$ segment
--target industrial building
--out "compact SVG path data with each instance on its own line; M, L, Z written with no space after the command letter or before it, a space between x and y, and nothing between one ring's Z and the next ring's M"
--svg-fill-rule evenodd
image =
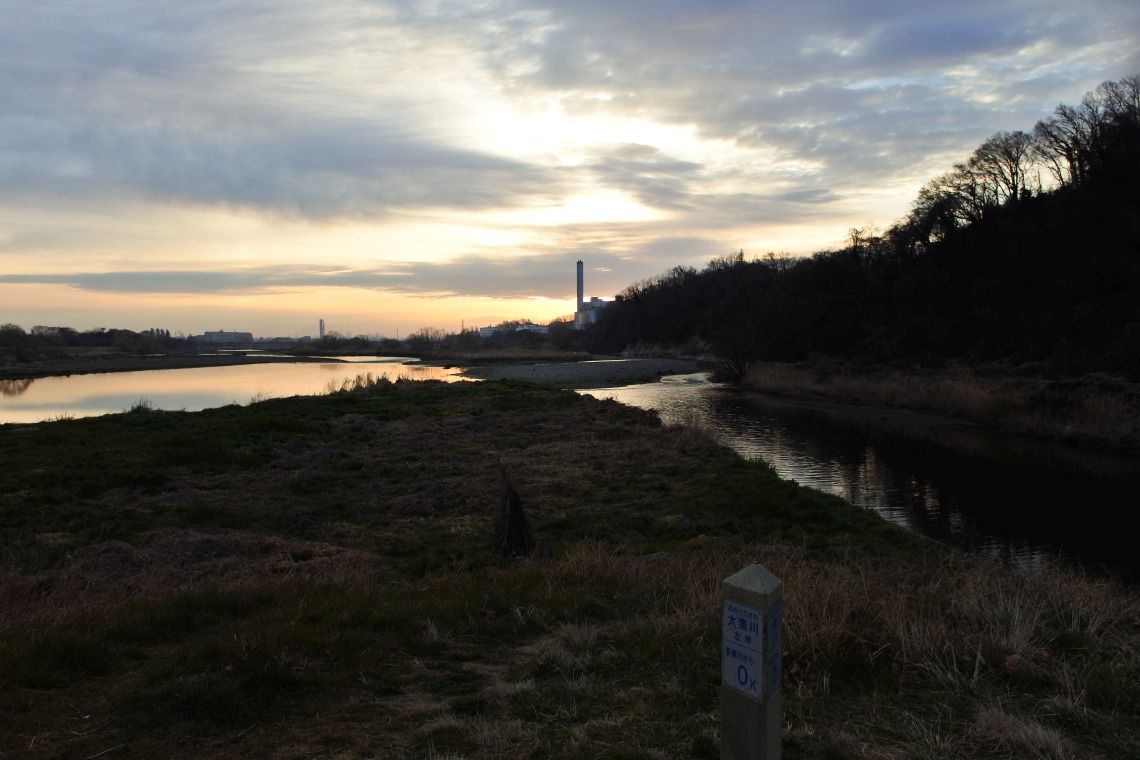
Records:
M220 345L247 344L254 342L252 333L246 332L224 331L207 331L199 336L192 336L201 343Z
M582 329L597 322L600 313L611 303L598 297L591 297L588 302L584 298L584 285L583 260L578 260L576 264L577 284L577 302L575 316L575 325L576 329Z

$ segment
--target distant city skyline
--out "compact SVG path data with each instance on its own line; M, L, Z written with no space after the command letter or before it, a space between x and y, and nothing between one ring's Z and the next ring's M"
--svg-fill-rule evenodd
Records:
M634 281L734 252L806 254L842 245L851 227L884 229L906 212L920 187L997 131L1028 130L1060 103L1075 104L1096 85L1140 71L1140 5L1132 0L1095 0L1076 6L1060 0L967 0L951 4L810 0L793 4L716 0L680 3L498 0L472 5L331 0L325 3L143 4L126 0L8 4L0 35L0 322L200 333L223 326L264 336L313 336L320 318L341 334L406 334L414 329L570 317L576 306L574 261L584 259L590 295L612 296Z

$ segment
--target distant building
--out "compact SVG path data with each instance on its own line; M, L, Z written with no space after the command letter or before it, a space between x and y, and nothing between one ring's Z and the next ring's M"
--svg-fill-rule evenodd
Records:
M325 337L325 322L323 318L319 320L319 338L322 339Z
M294 345L301 342L308 342L312 340L308 336L301 338L280 336L269 338L260 338L254 341L257 346L270 348L287 347Z
M208 331L199 336L195 336L198 341L204 343L214 345L237 344L246 344L254 342L252 333L246 332L224 331Z
M582 329L597 322L600 314L611 302L597 297L591 297L589 301L584 301L584 285L583 262L579 259L576 264L577 286L577 302L575 316L575 325L576 329Z
M549 326L527 322L516 325L512 328L514 332L529 332L537 334L547 334L549 331ZM494 326L482 327L478 329L479 336L484 339L493 337L496 333L505 332L510 333L512 330L508 323L506 326Z
M585 327L596 323L602 311L613 302L596 297L591 297L590 301L581 304L576 315L576 324L580 330Z

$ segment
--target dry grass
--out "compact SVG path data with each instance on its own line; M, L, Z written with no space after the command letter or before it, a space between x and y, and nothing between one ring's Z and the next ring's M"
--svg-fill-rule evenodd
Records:
M1121 758L1140 740L1134 715L1140 643L1140 597L1109 581L1093 580L1058 569L1014 573L984 561L937 553L903 562L854 555L843 561L823 560L786 546L758 545L746 551L706 548L632 557L600 542L575 543L560 559L517 563L477 573L444 572L414 590L382 585L372 601L415 593L406 644L366 655L363 672L321 699L318 721L298 714L278 733L257 732L209 754L229 758L292 746L283 756L318 756L334 743L346 756L499 758L527 756L715 757L721 580L743 566L758 560L784 580L786 592L784 645L786 757L889 758ZM503 610L468 606L470 617L454 616L478 588L513 589ZM373 691L375 675L406 660L414 652L409 668L383 691ZM274 634L275 659L301 663L284 635ZM336 648L338 633L333 629L305 648ZM203 746L192 741L184 750L163 749L173 757L193 757ZM345 592L354 595L361 582L349 581Z
M40 522L45 510L24 509L0 590L0 655L0 754L82 758L124 743L138 756L217 757L709 758L717 756L721 581L750 562L761 562L785 582L785 754L787 758L1130 757L1140 748L1140 595L1117 584L1051 568L1019 573L922 544L841 503L787 484L700 441L679 446L686 431L655 426L649 416L608 403L523 388L448 390L396 382L383 393L343 393L329 398L285 400L198 415L125 415L103 440L118 444L113 462L133 463L135 431L148 458L170 445L181 458L162 485L58 496L57 518ZM507 460L520 495L549 553L515 563L489 559L484 535L502 491L488 451ZM15 462L27 440L90 452L82 436L116 421L81 420L27 429L5 450ZM47 481L60 489L74 469L46 470L59 455L21 464L30 473L2 493L13 511ZM193 426L210 419L227 457L194 448Z
M678 420L669 426L675 431L674 436L677 449L683 452L692 451L711 444L714 439L714 435L709 429L704 417L695 410L685 410Z
M755 559L783 578L786 585L785 651L786 729L792 749L813 755L824 748L836 757L890 758L987 757L1094 758L1136 739L1128 692L1138 674L1137 649L1140 644L1140 597L1110 581L1091 579L1057 568L1015 573L984 561L939 553L904 564L857 557L845 562L822 562L788 547L764 546L746 554L701 553L627 557L598 544L584 544L542 570L550 586L620 586L653 599L653 615L636 614L602 627L589 623L564 624L511 654L510 667L525 674L528 692L537 679L539 695L553 689L572 702L567 714L580 715L602 690L614 696L604 674L643 642L666 637L682 649L688 644L716 646L721 579ZM683 678L654 677L617 693L636 716L645 705L690 696ZM1130 724L1133 734L1116 746L1111 736L1098 748L1091 727ZM588 720L579 739L584 742L599 725ZM1103 683L1106 670L1119 676L1116 687ZM649 741L641 747L648 753L668 750Z
M375 556L331 544L261 535L236 530L210 533L181 529L163 529L148 535L146 544L140 547L119 540L75 547L69 534L40 534L40 542L69 550L66 556L52 571L24 574L0 569L0 631L22 622L58 619L85 611L107 609L131 600L157 599L171 594L218 588L252 588L274 581L302 580L314 583L342 583L362 580L375 570Z
M889 370L864 373L810 367L805 365L765 364L752 367L744 382L747 387L764 392L794 395L809 394L865 403L931 411L963 417L1002 429L1047 436L1095 440L1117 445L1128 445L1140 441L1140 390L1120 379L1096 375L1074 381L1052 381L1028 378L985 378L968 369L955 369L932 373L907 373Z
M650 343L641 341L628 345L622 352L623 356L632 357L655 358L698 358L705 359L712 356L711 348L706 342L698 338L693 338L683 344L672 344Z
M1032 720L1009 715L998 706L987 706L980 711L974 725L979 741L997 751L1013 757L1043 760L1067 760L1078 756L1071 742L1057 730L1048 728Z
M386 374L374 375L370 372L363 374L358 374L352 378L346 377L339 381L331 380L327 383L324 390L326 395L369 392L385 390L394 381ZM396 378L401 381L404 378Z

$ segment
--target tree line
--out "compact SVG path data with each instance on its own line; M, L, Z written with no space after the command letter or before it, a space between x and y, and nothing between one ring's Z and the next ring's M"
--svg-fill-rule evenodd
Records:
M299 340L287 345L281 345L287 339L273 339L279 350L290 350L299 354L366 353L394 355L409 353L420 356L446 356L497 350L530 351L560 350L565 351L584 350L584 336L574 328L572 316L552 321L543 334L520 328L532 324L528 321L507 321L498 324L492 335L483 338L477 330L466 329L454 334L435 327L424 327L411 333L403 339L389 338L350 337L334 331L316 340ZM36 326L27 331L18 324L0 324L0 364L20 364L39 360L63 358L74 349L110 349L121 354L139 355L198 351L211 346L201 344L196 338L174 335L168 330L156 328L139 331L99 328L82 332L70 327Z
M157 353L191 349L196 345L192 339L172 335L169 330L156 328L139 331L99 328L82 332L70 327L36 325L28 332L18 325L7 323L0 326L0 359L19 362L24 362L56 356L67 348L110 348L124 353L135 354Z
M1030 131L999 132L920 190L910 212L884 232L853 228L844 247L799 259L771 254L747 260L742 252L713 260L702 270L682 266L627 288L592 328L589 341L596 351L618 351L639 343L703 346L718 354L730 374L740 375L756 360L796 361L816 353L879 362L938 363L950 360L978 363L1002 361L1052 372L1113 371L1140 378L1140 74L1100 85L1076 106L1060 105Z
M509 320L497 323L489 335L482 335L479 330L468 328L452 333L436 327L424 327L410 333L403 344L412 353L419 356L453 356L483 352L508 351L579 351L585 349L585 336L574 327L573 316L555 319L543 326L545 330L541 332L528 329L534 324L529 320Z

